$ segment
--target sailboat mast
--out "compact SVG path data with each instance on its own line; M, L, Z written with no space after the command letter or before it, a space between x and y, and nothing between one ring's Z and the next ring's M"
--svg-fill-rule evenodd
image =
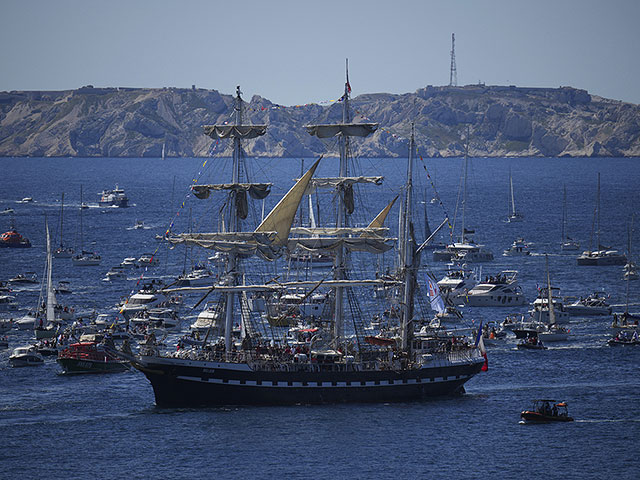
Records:
M600 249L600 174L598 171L597 190L597 207L596 205L597 213L597 225L596 238L597 242L596 249L598 252Z
M548 255L545 255L546 262L547 278L547 297L549 312L549 324L552 325L556 323L555 313L553 303L552 295L552 291L550 281L549 264Z
M337 347L343 334L344 312L343 308L344 294L343 287L336 287L335 294L334 325L334 338ZM340 157L339 172L339 176L343 178L348 175L348 136L342 133L339 138ZM334 275L335 280L341 280L345 279L346 261L344 248L340 246L336 253ZM348 76L348 58L346 61L346 79L343 100L343 116L342 121L344 125L350 123L349 98L351 89ZM343 189L338 196L337 227L340 228L347 226L347 219L345 202L344 198L345 190Z
M469 144L469 128L467 125L467 140L465 146L464 169L463 189L462 210L462 224L461 239L461 243L465 243L465 216L466 210L467 188L468 150Z
M229 354L232 350L232 335L234 312L234 302L235 296L234 292L230 291L226 293L225 330L225 351ZM234 143L233 154L232 177L232 183L239 183L240 173L241 141L239 136L235 135L233 139ZM239 232L239 222L236 199L237 194L237 190L231 190L230 195L230 204L231 212L229 222L229 232ZM232 278L231 285L237 285L237 255L231 251L228 256L227 268L227 272ZM237 86L236 93L235 115L236 117L235 122L237 126L243 125L242 104L240 86Z
M561 236L561 240L564 244L565 239L566 231L565 233L566 215L566 208L567 210L566 201L566 185L563 185L563 204L562 217Z
M404 243L401 247L402 255L401 271L404 276L404 288L402 309L403 309L401 333L402 350L406 352L408 345L409 334L413 313L413 290L414 278L410 271L413 266L413 249L410 248L411 242L410 236L411 232L412 202L412 193L413 153L415 147L414 132L414 126L412 122L407 171L407 178L403 225L403 239Z
M515 211L516 213L515 206L514 193L512 177L511 168L511 166L509 170L510 184L510 188L511 208L511 215L515 217Z
M63 191L61 198L61 203L60 224L60 246L62 249L63 245L63 221L64 201L64 193Z
M81 256L84 249L83 248L83 196L83 188L81 184L80 197L80 254Z
M55 304L55 296L53 287L52 282L52 255L50 235L49 231L48 222L46 224L46 230L47 262L47 290L46 317L47 323L53 322L55 319L55 312L54 308Z

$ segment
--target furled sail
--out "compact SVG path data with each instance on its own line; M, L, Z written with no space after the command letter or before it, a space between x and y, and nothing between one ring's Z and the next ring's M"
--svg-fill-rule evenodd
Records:
M265 134L267 126L265 125L206 125L204 129L205 134L214 139L238 138L245 139L252 139Z
M291 228L291 233L295 234L315 236L329 236L352 235L362 235L366 233L374 234L380 236L386 233L389 229L386 227L372 227L367 227L295 227Z
M377 130L379 124L367 123L361 123L357 124L351 123L346 124L334 124L312 125L307 125L305 127L310 135L320 138L329 138L341 134L344 136L350 136L365 137Z
M288 247L290 251L300 248L306 250L316 252L328 252L344 248L350 251L360 251L375 254L381 254L393 248L396 238L388 238L364 237L320 237L298 238L289 239L288 243Z
M384 178L383 176L360 176L356 177L326 177L324 178L320 177L312 179L309 185L309 188L336 188L340 186L350 186L356 183L372 183L377 185L381 185Z
M272 183L228 183L224 184L194 184L191 188L197 198L201 199L205 199L209 197L211 191L233 190L237 192L248 192L251 197L258 200L265 198L269 195Z

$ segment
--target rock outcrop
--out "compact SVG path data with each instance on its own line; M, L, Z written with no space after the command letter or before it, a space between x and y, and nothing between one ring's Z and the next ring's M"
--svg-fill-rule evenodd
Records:
M437 157L462 155L466 128L471 132L470 154L476 156L640 156L640 106L589 95L586 91L568 87L554 88L535 88L471 85L462 87L427 87L410 94L365 94L352 99L355 122L376 122L381 125L375 134L353 144L355 154L372 157L394 157L406 155L406 140L413 122L421 155ZM166 88L161 89L97 88L87 86L76 90L64 91L17 91L0 93L0 156L159 157L164 143L169 156L185 156L230 155L231 146L227 141L216 144L202 133L202 125L229 122L233 108L233 97L213 90ZM338 102L328 106L314 104L292 107L278 106L259 96L255 96L245 105L246 122L270 125L265 136L246 142L246 154L253 156L311 157L326 152L331 143L309 136L303 126L312 123L340 122L342 105Z

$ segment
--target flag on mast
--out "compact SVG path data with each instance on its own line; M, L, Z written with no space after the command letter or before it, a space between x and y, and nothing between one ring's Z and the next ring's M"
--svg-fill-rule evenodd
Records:
M430 305L432 309L438 313L444 313L446 310L445 305L443 300L437 283L433 281L430 277L427 277L428 283L428 290L430 301Z

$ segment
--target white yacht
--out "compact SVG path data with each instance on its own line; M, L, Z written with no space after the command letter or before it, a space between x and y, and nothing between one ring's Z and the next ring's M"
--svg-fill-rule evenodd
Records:
M518 272L514 270L506 270L500 272L497 276L486 277L484 281L479 282L475 287L471 289L463 299L464 303L469 306L508 307L525 304L525 299L521 289L517 284L517 276Z
M214 338L224 334L224 328L225 328L223 311L221 311L217 302L212 302L207 304L207 305L198 315L195 322L189 326L193 332L197 332L201 334L205 334L209 332L210 337Z
M144 287L129 298L121 307L121 311L123 315L130 316L140 311L151 309L168 303L167 297L163 294L158 292L152 288Z
M212 273L204 266L196 265L190 273L179 275L176 281L176 286L181 287L210 286L212 286L216 281L216 276Z
M150 253L145 253L137 259L137 262L139 266L157 266L159 263L159 259L152 254Z
M44 360L42 356L36 350L35 346L32 345L28 346L17 347L9 358L9 362L12 367L18 367L35 366L44 364Z
M607 301L608 296L603 292L595 292L586 297L575 298L567 297L563 300L565 310L572 316L595 316L612 315L612 308Z
M119 265L113 267L105 274L105 278L103 278L103 281L109 281L126 280L127 276L124 267Z
M529 244L523 239L525 238L520 237L515 240L510 247L503 252L503 256L527 256L532 254L529 248Z
M475 273L464 264L451 264L445 276L437 282L440 292L443 298L453 301L458 295L463 295L474 287L477 283L477 279Z

